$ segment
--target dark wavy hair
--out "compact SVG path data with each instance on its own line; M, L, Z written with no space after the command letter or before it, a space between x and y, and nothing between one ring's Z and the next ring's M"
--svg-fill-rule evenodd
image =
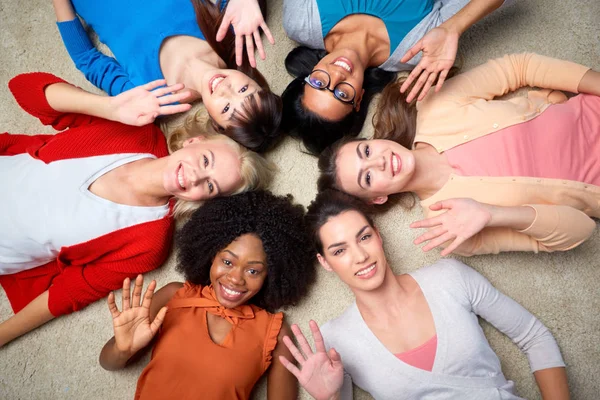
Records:
M200 285L210 285L210 270L214 257L239 236L249 233L255 234L261 239L267 258L267 277L260 291L249 302L272 312L282 307L296 304L307 292L310 285L315 280L314 254L311 250L310 241L304 223L304 208L300 205L293 205L291 196L276 196L267 191L254 191L231 196L215 198L208 201L193 214L190 219L178 233L176 239L178 270L183 273L187 281Z
M325 50L315 50L302 45L294 49L286 56L285 63L286 69L295 79L290 83L282 94L283 104L283 130L295 137L301 139L307 150L314 155L318 155L327 147L344 136L355 137L360 133L367 115L370 102L375 95L384 89L387 84L393 81L397 74L373 67L365 69L363 88L365 92L362 98L361 105L358 111L354 111L341 120L335 121L324 119L304 107L302 100L304 93L304 78L308 76L318 62L328 54Z
M371 227L375 227L368 207L359 199L355 197L337 190L330 189L318 193L318 194L308 207L308 211L305 217L306 224L309 236L311 237L314 250L319 254L323 254L323 246L320 234L320 229L329 219L347 211L356 211L363 215Z
M220 42L216 42L216 33L224 17L227 0L222 0L217 6L206 0L192 0L196 15L198 25L210 46L226 64L227 68L239 70L258 83L262 89L257 94L259 102L252 96L247 99L242 108L243 113L235 113L231 119L229 126L225 128L219 126L213 122L214 127L222 133L230 137L239 143L252 150L259 152L263 152L271 148L280 138L280 127L282 119L282 101L280 97L272 92L264 76L256 69L251 67L247 56L243 57L242 65L238 67L236 63L235 48L235 36L232 29L228 30L225 38ZM267 19L267 9L266 0L258 0L262 15ZM243 53L246 54L245 40Z

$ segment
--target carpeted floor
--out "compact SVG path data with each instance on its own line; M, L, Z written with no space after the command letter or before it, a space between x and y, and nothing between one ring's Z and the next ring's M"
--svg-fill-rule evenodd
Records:
M590 240L575 250L561 254L508 254L476 257L466 260L500 289L521 303L543 321L555 335L565 358L573 398L591 400L599 398L600 380L597 376L600 366L600 260L600 236L597 231ZM112 335L111 317L103 300L79 312L52 322L0 350L0 399L129 399L133 396L137 379L147 359L121 372L107 372L100 367L97 360L101 347ZM465 69L509 52L533 51L578 62L600 69L600 3L596 0L563 1L559 0L522 0L514 3L482 21L465 34L460 47ZM31 71L49 71L89 90L95 90L74 67L61 42L50 1L18 1L0 0L0 105L0 130L14 133L52 133L18 107L5 85L17 73ZM436 260L440 253L425 254L410 243L417 235L407 226L422 215L417 208L409 213L397 208L376 219L385 240L387 253L395 271L402 272L413 270ZM272 190L280 194L291 192L299 203L307 205L314 196L317 173L316 159L302 153L297 141L287 140L268 156L279 165L280 171ZM318 279L309 296L300 306L287 310L287 319L306 328L310 318L322 323L338 315L352 300L351 293L333 276L320 269ZM505 376L515 381L518 395L530 399L540 398L526 358L510 340L484 322L483 329L501 359ZM268 47L268 59L258 67L269 77L274 92L281 93L290 79L283 66L284 57L295 44L286 38L281 25L282 3L272 0L269 25L276 39L276 47ZM174 270L174 257L162 267L148 276L162 285L181 278ZM0 291L0 321L8 318L12 313L4 292ZM263 381L257 390L256 398L266 398ZM355 399L366 399L371 397L356 389ZM301 399L311 398L303 392Z

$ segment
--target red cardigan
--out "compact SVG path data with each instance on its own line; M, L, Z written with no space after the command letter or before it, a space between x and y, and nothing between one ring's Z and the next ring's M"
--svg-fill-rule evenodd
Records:
M164 218L118 230L89 241L61 249L56 260L35 268L14 274L0 276L0 281L15 313L45 291L49 290L48 306L51 313L56 316L76 311L105 296L111 291L120 288L124 279L160 267L170 253L174 223L170 214ZM152 124L141 127L134 127L86 115L59 112L51 108L46 99L44 92L46 86L63 80L47 73L20 74L9 82L9 88L20 106L26 111L39 119L44 125L51 125L58 130L69 129L55 135L13 135L6 133L0 134L0 154L5 156L26 153L46 163L64 159L121 153L149 153L161 158L169 154L163 132Z

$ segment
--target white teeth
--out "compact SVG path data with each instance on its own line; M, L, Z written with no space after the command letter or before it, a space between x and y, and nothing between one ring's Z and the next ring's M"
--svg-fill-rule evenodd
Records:
M226 78L222 77L218 77L214 79L213 80L211 86L211 91L214 92L219 83L224 79Z
M338 66L343 68L349 72L351 72L351 68L348 64L343 61L337 60L339 61L334 62L334 65Z
M182 169L180 166L178 173L178 182L181 188L185 189L184 183L185 183L182 173Z
M398 160L398 159L394 154L392 157L392 167L395 173L396 171L397 173L399 163Z
M235 296L238 295L242 294L242 292L240 292L234 291L229 289L224 286L223 287L224 290L227 294Z
M372 271L374 269L376 265L374 263L372 266L366 269L362 270L361 271L356 273L355 275L360 276L365 275Z

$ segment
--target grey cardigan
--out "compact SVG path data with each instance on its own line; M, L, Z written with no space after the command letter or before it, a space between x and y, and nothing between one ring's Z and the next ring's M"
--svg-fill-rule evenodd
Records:
M565 366L559 349L552 335L544 325L523 307L497 290L479 273L457 260L443 259L430 266L422 268L410 274L419 285L429 305L435 324L438 342L433 368L431 372L414 367L401 361L384 347L366 325L354 302L341 316L325 324L321 329L328 349L333 346L341 355L345 373L342 399L352 399L352 381L377 399L444 399L481 400L494 399L511 400L520 399L514 393L514 384L504 377L498 357L491 348L478 322L478 314L513 340L527 356L532 371Z

